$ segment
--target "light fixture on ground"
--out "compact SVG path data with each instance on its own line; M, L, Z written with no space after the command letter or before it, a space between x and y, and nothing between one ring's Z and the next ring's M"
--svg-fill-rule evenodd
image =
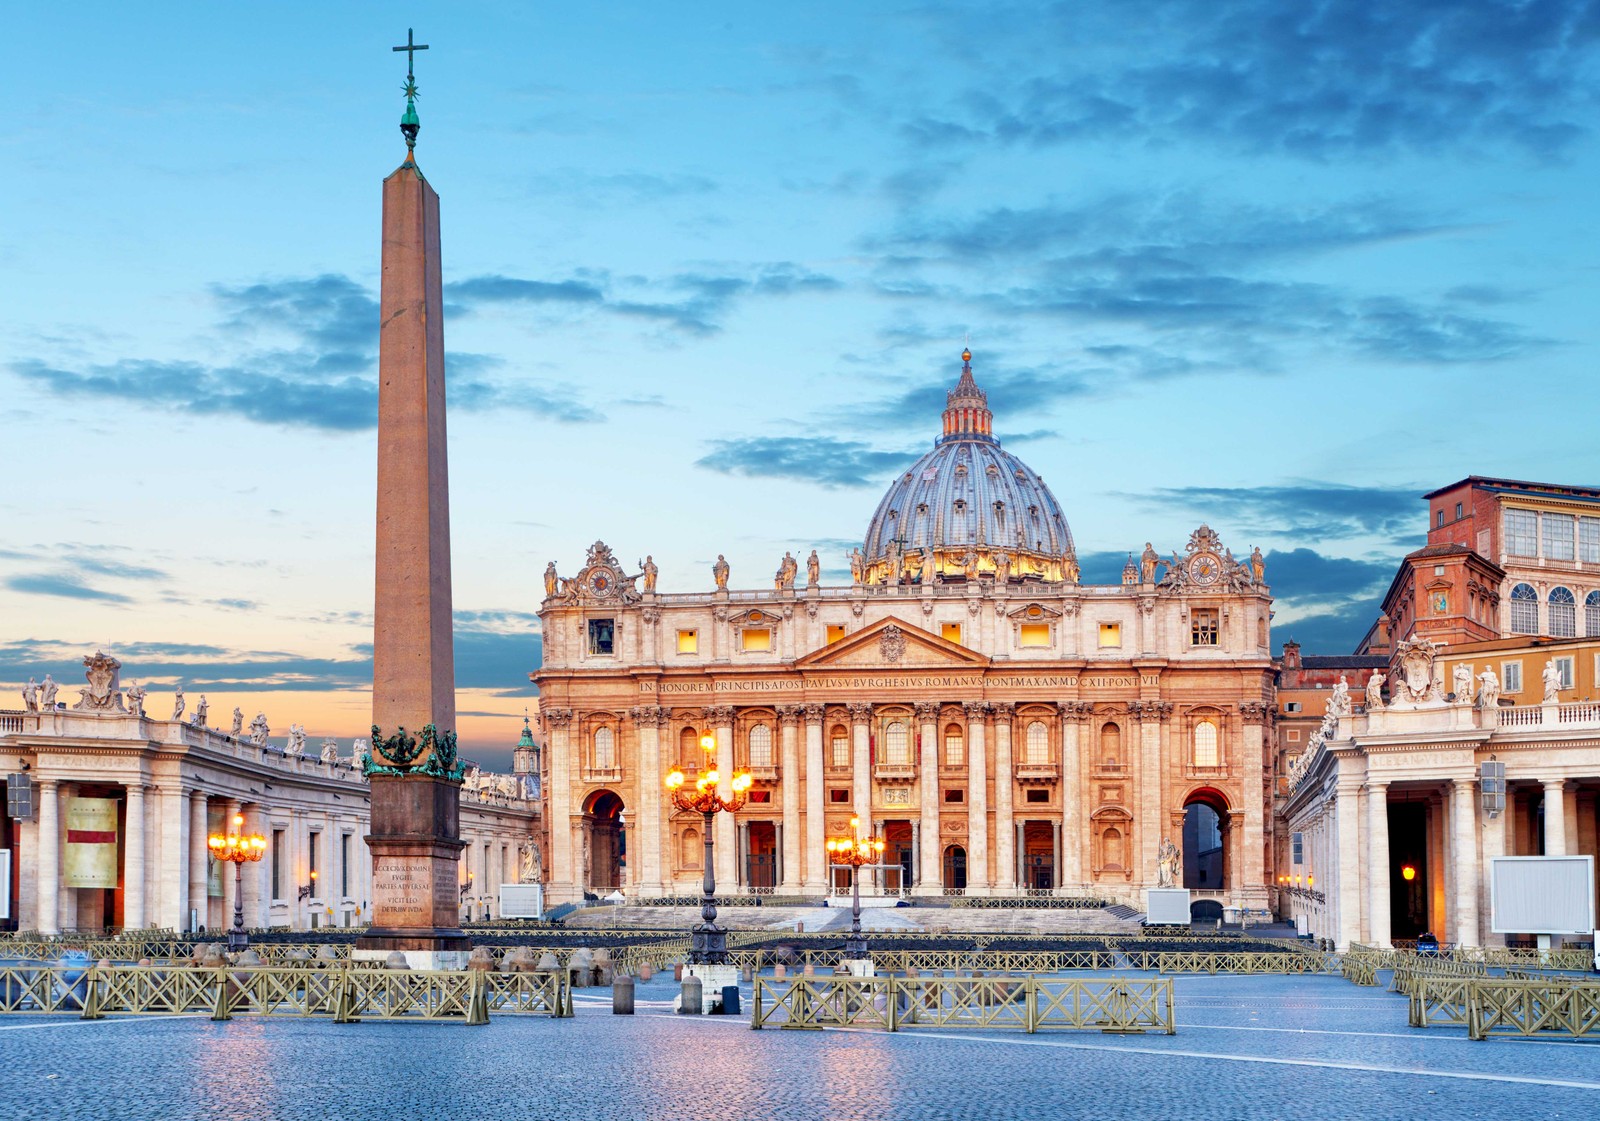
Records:
M244 817L237 813L233 817L231 831L225 834L213 834L208 837L208 849L214 859L231 862L235 865L235 904L233 925L228 934L228 948L230 952L241 952L249 946L244 924L242 892L242 865L247 862L258 862L263 858L266 848L266 841L261 835L243 833Z
M702 814L703 819L704 863L702 922L692 928L692 946L689 958L689 965L723 965L727 963L726 930L716 924L714 857L714 818L718 812L735 812L744 806L752 781L748 772L736 772L728 780L729 795L724 796L718 789L724 778L715 766L716 738L711 735L701 736L700 745L707 756L702 772L691 787L683 770L676 768L665 777L665 785L678 809Z
M879 865L886 844L880 837L860 835L860 819L853 816L850 823L854 836L829 838L826 846L830 862L837 865L848 865L852 870L852 921L851 934L845 945L845 958L853 960L865 960L868 955L867 943L861 929L860 913L859 872L863 865Z

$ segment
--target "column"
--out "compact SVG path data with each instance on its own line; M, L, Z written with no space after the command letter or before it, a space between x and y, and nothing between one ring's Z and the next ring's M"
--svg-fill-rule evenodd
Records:
M1013 746L1015 704L1001 701L990 706L995 718L995 866L997 891L1002 895L1015 893L1018 882L1016 874L1018 849L1015 844L1013 797L1015 772Z
M922 884L921 831L921 820L912 820L910 824L912 833L912 855L911 886L914 892Z
M1369 781L1367 787L1368 835L1367 874L1369 929L1370 942L1385 949L1390 946L1392 937L1390 863L1387 810L1387 782Z
M1454 832L1453 855L1455 895L1455 940L1459 946L1476 945L1479 931L1479 892L1480 866L1477 838L1475 783L1472 777L1454 779L1452 783L1453 803L1451 818Z
M1544 836L1546 856L1562 856L1567 854L1566 803L1564 791L1564 779L1544 780Z
M938 776L942 750L938 727L939 706L938 702L918 702L915 706L922 747L920 764L919 819L914 826L918 845L917 884L920 894L937 896L942 893L939 825L940 797Z
M63 885L58 875L56 896L57 906L54 914L56 931L74 931L78 927L77 890ZM58 786L58 800L62 803L68 803L77 793L77 783L60 782ZM61 847L65 842L65 815L59 812L56 833L57 853L61 853Z
M1506 855L1507 818L1511 810L1511 795L1508 790L1506 800L1506 811L1486 820L1482 830L1482 859L1477 878L1477 887L1480 901L1490 899L1489 874L1494 858ZM1479 905L1479 936L1477 944L1484 946L1505 946L1504 935L1491 932L1492 918L1489 908Z
M1135 812L1139 836L1138 855L1133 884L1146 887L1156 867L1159 844L1162 837L1163 816L1162 789L1163 777L1161 741L1164 726L1160 719L1162 706L1161 701L1129 706L1136 717L1140 746L1140 764L1136 781L1137 797Z
M852 722L852 806L854 814L860 819L860 832L869 835L873 827L872 807L871 742L871 725L872 705L868 703L852 703L847 706Z
M1269 707L1263 703L1240 705L1243 716L1242 756L1232 760L1235 771L1243 776L1244 803L1241 807L1242 843L1242 860L1236 868L1235 896L1243 906L1264 908L1269 905L1268 878L1265 865L1267 830L1266 814L1270 814L1271 794L1259 795L1271 780L1271 776L1263 774L1265 723Z
M749 832L750 822L746 820L736 820L735 883L741 886L745 886L747 881L749 846Z
M231 928L233 920L236 899L238 899L240 870L232 866L225 866L222 870L222 914L218 924L220 928ZM225 833L236 832L242 829L241 825L235 824L235 817L239 815L240 803L235 799L226 799L223 804L223 829ZM206 832L202 829L202 836Z
M570 730L574 710L561 708L541 709L541 720L549 731L548 744L550 773L547 797L550 850L549 858L551 898L546 905L581 899L582 885L577 863L581 849L574 842L571 772L572 768Z
M819 893L825 889L827 882L824 789L824 731L825 705L815 703L802 706L802 714L805 724L805 790L804 889L807 894Z
M38 929L41 934L53 935L60 933L59 916L60 876L60 822L58 808L58 784L54 781L45 780L38 783L39 808L38 829L37 905L36 909Z
M1014 826L1014 872L1016 883L1026 888L1032 885L1025 866L1026 856L1025 835L1026 821L1015 821Z
M208 912L208 878L209 866L207 796L203 791L196 790L189 793L188 820L188 906L183 915L184 923L188 922L190 909L197 912L196 924L206 925L209 932L213 928ZM221 919L224 926L231 922L231 913ZM232 824L225 821L224 832Z
M175 777L172 786L158 789L161 857L160 884L155 916L159 925L181 933L188 930L190 887L188 870L191 860L189 837L191 818L188 795Z
M1056 878L1056 886L1059 887L1060 879L1062 838L1061 833L1061 827L1059 821L1054 821L1052 825L1052 848L1053 874Z
M1083 804L1090 804L1084 779L1083 752L1081 748L1082 716L1091 706L1074 702L1062 704L1060 721L1062 736L1062 830L1064 837L1061 883L1074 889L1085 882L1083 855L1086 850L1087 839L1081 816Z
M645 893L659 891L662 880L662 861L663 777L666 771L661 762L660 727L665 714L659 706L640 706L631 711L638 735L638 766L635 787L639 793L639 804L633 819L637 851L630 850L630 863L637 888Z
M734 771L734 706L712 706L704 710L705 719L714 729L716 741L716 763L722 779L719 785L719 792L723 798L731 798L731 782ZM734 814L718 813L715 817L715 877L720 890L729 890L739 881Z
M800 835L800 806L803 790L800 778L798 745L800 709L798 705L781 705L777 710L780 727L780 751L782 814L780 855L781 875L779 889L782 894L794 894L799 891L801 870L799 855Z
M129 932L147 927L146 910L147 856L146 831L145 788L141 779L126 785L124 865L124 907L123 928Z
M243 880L243 902L246 927L261 929L270 925L265 903L270 872L270 853L260 861L245 865ZM270 843L270 838L258 804L248 804L241 807L241 813L245 818L244 833L264 836ZM356 877L352 874L351 885L354 890Z
M1360 832L1358 823L1360 794L1359 779L1341 777L1338 782L1336 799L1337 871L1336 883L1324 888L1338 901L1337 944L1341 952L1360 939L1360 886L1361 865Z
M988 862L987 762L985 721L989 706L983 702L969 702L964 705L968 723L968 892L972 894L988 894L991 883Z

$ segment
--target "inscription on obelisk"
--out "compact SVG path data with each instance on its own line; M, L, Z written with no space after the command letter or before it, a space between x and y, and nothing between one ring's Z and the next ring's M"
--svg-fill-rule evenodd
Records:
M403 950L412 968L462 968L471 945L459 925L458 903L460 766L456 752L444 361L438 196L420 172L413 151L419 125L415 110L416 85L408 63L407 107L400 127L407 141L406 161L384 181L380 341L372 750L363 767L370 780L371 832L366 838L374 860L372 925L357 942L356 957L373 958ZM409 41L407 53L428 48Z

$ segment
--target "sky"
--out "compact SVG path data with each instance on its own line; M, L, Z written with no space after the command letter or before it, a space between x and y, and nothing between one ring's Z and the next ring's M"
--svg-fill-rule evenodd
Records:
M222 723L233 707L347 743L369 723L380 181L401 162L405 28L416 27L420 166L442 197L457 680L466 753L503 766L532 696L544 564L574 573L597 538L627 561L653 553L664 591L710 588L712 560L725 552L737 586L766 587L783 552L818 550L835 580L891 478L931 444L967 338L1003 444L1040 472L1064 507L1089 581L1109 582L1146 540L1170 554L1204 521L1239 555L1261 545L1275 598L1274 645L1294 636L1308 652L1349 653L1372 620L1399 558L1424 540L1423 492L1472 473L1592 485L1600 364L1599 178L1600 2L1580 0L1081 1L1057 4L608 4L216 5L27 5L10 12L0 54L9 81L0 184L0 465L0 687L52 672L70 700L94 648L115 654L161 716L178 681Z

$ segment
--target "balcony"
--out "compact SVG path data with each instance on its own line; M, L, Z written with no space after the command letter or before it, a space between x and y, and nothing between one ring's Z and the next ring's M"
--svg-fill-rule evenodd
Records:
M779 781L780 775L780 769L775 762L769 761L761 764L751 763L744 767L751 777L753 781L770 783Z
M1020 782L1026 784L1053 784L1059 780L1060 774L1058 764L1051 762L1022 762L1015 767L1015 778Z
M1230 774L1230 769L1227 765L1201 766L1186 762L1184 766L1184 778L1192 780L1222 780L1228 778Z
M873 766L873 777L877 780L883 782L914 782L917 774L915 765L909 761L903 762L890 762L880 761Z
M619 766L607 767L586 767L580 769L580 780L586 783L619 783L622 779L622 770Z

